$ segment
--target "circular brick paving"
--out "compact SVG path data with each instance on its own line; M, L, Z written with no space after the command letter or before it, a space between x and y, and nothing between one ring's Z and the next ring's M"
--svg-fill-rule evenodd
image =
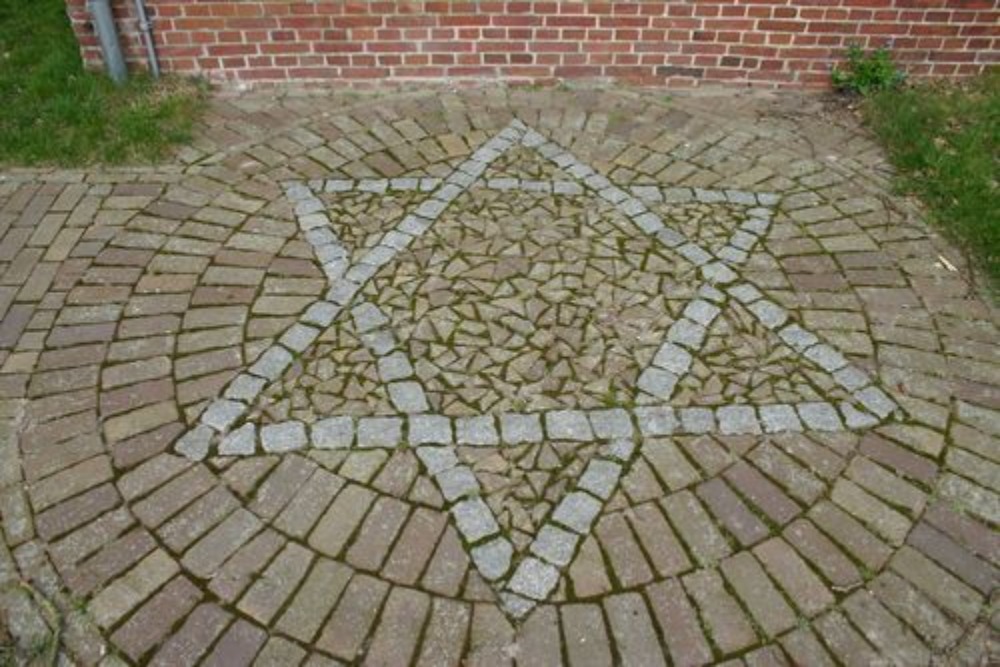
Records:
M12 640L37 648L58 624L61 650L78 662L274 664L697 664L972 663L990 658L1000 540L996 310L976 297L957 255L931 234L907 204L888 195L880 153L856 128L793 112L815 101L742 97L660 99L636 92L484 91L382 94L360 101L327 96L217 99L197 142L168 167L127 171L11 172L0 182L2 349L2 607Z

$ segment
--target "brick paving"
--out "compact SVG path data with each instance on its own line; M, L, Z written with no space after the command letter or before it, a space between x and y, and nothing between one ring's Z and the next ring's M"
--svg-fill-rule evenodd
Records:
M807 97L747 95L661 97L651 92L488 89L218 97L193 144L164 166L115 170L7 170L0 184L0 518L0 604L9 640L23 652L57 650L79 664L901 664L983 664L998 659L995 606L1000 550L1000 365L996 309L980 295L963 259L926 227L912 203L891 195L884 158L864 132Z

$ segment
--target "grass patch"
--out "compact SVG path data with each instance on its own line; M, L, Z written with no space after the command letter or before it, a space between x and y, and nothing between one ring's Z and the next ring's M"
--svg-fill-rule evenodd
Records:
M904 191L918 196L927 206L931 220L952 240L965 250L987 275L994 291L1000 288L1000 197L998 191L1000 156L1000 69L994 69L977 78L961 83L928 83L879 92L868 98L863 106L867 121L881 140L899 173L898 183Z
M63 0L0 0L0 101L0 163L27 165L53 164L71 166L101 163L151 162L165 158L171 146L188 140L205 98L204 86L192 80L169 78L156 82L145 76L133 75L125 86L117 87L103 74L84 70Z

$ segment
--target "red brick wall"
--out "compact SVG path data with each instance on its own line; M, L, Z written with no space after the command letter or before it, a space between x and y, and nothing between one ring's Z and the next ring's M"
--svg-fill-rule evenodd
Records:
M541 81L576 78L603 79L655 85L692 85L723 82L769 86L828 86L830 66L842 58L845 46L856 43L868 48L889 43L897 60L914 76L962 76L1000 62L1000 4L995 0L732 0L482 1L476 2L400 0L147 0L164 71L206 74L213 79L230 81L495 79ZM83 0L66 0L87 63L100 65L100 55ZM113 0L130 62L143 67L145 58L132 16L133 0Z

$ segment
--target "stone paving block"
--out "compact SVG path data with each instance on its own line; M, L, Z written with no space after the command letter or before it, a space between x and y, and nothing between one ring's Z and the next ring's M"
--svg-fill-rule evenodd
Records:
M185 616L197 603L201 596L200 591L184 577L176 577L159 591L122 625L112 634L112 639L131 660L138 660L165 637L173 625Z
M469 605L444 598L433 598L429 621L425 630L420 653L416 661L417 665L451 664L459 660L465 644L472 611Z
M871 643L889 660L904 664L926 664L930 658L930 653L920 640L883 606L879 603L871 593L863 590L855 592L845 600L843 606L847 615Z
M157 667L168 667L179 664L193 664L206 653L213 642L222 634L232 617L215 603L205 603L195 608L185 620L183 625L165 641L152 657L150 664Z
M243 619L239 619L233 623L216 644L212 651L202 664L217 666L229 664L250 664L258 654L267 640L267 634L265 630Z
M525 443L540 442L543 438L541 420L539 416L534 414L501 414L500 419L500 426L503 443L512 445Z
M580 492L574 492L564 497L553 512L552 519L580 534L585 534L602 507L598 500L587 494Z
M697 561L704 566L713 565L732 552L721 532L715 527L708 514L690 491L682 491L669 496L661 501L670 522L677 531L689 550Z
M545 428L549 438L561 440L584 441L590 440L593 436L590 424L585 414L581 411L562 410L545 413Z
M268 624L274 617L294 591L310 566L312 555L309 550L294 543L289 543L274 559L238 602L237 609L263 624Z
M648 587L646 593L655 619L661 631L670 657L675 664L702 665L710 663L713 657L712 650L702 630L696 611L686 597L678 580L667 580Z
M451 511L458 529L467 542L474 543L483 538L499 532L499 528L492 512L484 501L478 498L474 498L461 501L455 504Z
M264 450L273 453L281 453L304 448L307 443L307 439L305 425L301 422L284 422L284 423L268 425L261 429L261 443Z
M344 660L355 660L369 635L390 587L383 582L366 575L359 574L352 578L333 613L326 624L317 642L319 648Z
M884 572L869 584L869 589L878 600L896 616L910 626L920 638L928 643L930 648L936 651L941 651L955 644L961 636L962 630L950 618L929 599L918 591L906 581L891 572Z
M490 416L458 418L455 423L455 439L457 444L462 445L485 446L499 444L499 439L494 418Z
M633 592L609 597L605 601L604 605L613 638L623 664L637 665L650 664L662 664L665 660L646 605L641 596Z
M301 539L308 534L345 483L344 479L321 470L316 470L305 483L300 483L294 490L295 494L284 506L274 520L273 525L287 535Z
M691 597L716 645L724 656L740 651L756 643L757 638L749 620L743 613L738 604L724 589L722 579L716 572L709 570L702 570L682 578L684 588Z
M852 482L841 478L834 486L831 496L832 501L853 516L858 518L891 544L900 545L913 524L903 515L884 504Z
M156 550L141 561L125 575L100 591L88 605L88 610L96 622L103 627L110 627L179 571L177 563L162 550Z
M958 578L944 570L914 549L904 547L897 551L890 562L890 567L913 584L938 604L965 621L973 619L981 603L981 598L975 590L961 582Z
M452 440L452 427L451 422L448 418L438 415L414 415L409 420L409 428L408 432L409 444L413 446L429 444L450 444Z
M357 537L346 554L347 562L356 568L373 571L378 571L387 555L389 549L405 522L409 511L407 504L389 497L380 497L375 503L359 529Z
M363 487L350 483L337 496L318 523L309 537L309 544L322 553L334 557L338 556L353 534L375 499L376 494Z
M861 576L858 570L843 552L811 523L805 520L798 520L787 527L784 533L785 539L827 580L839 588L848 588L860 582Z
M629 587L649 582L653 577L653 573L639 545L624 518L619 514L603 516L597 523L594 532L608 560L617 580L624 586Z
M696 491L697 496L705 503L709 512L744 546L749 546L767 537L769 533L767 526L751 512L735 493L720 478L716 478L699 486Z
M810 509L808 516L815 524L835 542L846 550L852 558L859 561L871 570L879 570L892 553L888 546L847 513L828 502L822 502Z
M796 615L769 579L760 563L749 553L743 552L721 561L720 569L729 585L749 610L756 623L768 637L773 638L794 627L796 623Z
M257 516L266 519L270 519L277 515L299 491L316 469L315 464L307 459L299 457L285 457L255 490L254 499L248 506Z

